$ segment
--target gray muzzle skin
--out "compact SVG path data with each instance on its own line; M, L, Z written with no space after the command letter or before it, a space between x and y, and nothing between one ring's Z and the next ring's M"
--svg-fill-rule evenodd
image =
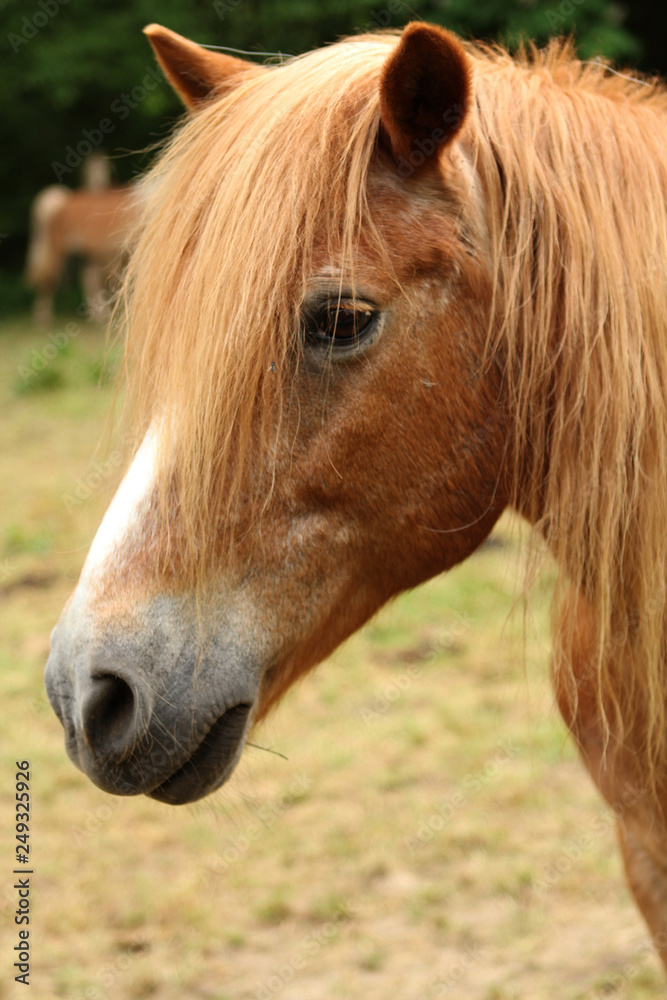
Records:
M74 764L104 791L121 795L145 794L172 805L192 802L210 793L228 779L239 759L252 721L262 670L257 666L263 659L251 653L258 631L246 622L246 642L237 642L240 622L228 614L222 628L218 615L214 634L203 638L187 600L161 596L133 612L131 623L98 625L75 595L53 633L45 680L49 700L64 728L67 753Z

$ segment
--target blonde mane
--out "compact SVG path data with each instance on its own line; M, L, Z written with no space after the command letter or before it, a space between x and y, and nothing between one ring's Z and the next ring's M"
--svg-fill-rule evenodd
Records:
M477 108L472 124L479 169L488 182L487 195L496 273L496 308L492 323L492 349L506 359L507 399L515 424L515 503L544 536L560 570L560 583L571 584L591 606L596 626L588 679L584 684L596 698L611 757L621 743L636 754L649 788L666 751L665 684L665 577L667 565L667 280L667 95L660 84L607 73L604 67L580 64L568 48L554 43L542 53L531 51L515 62L503 53L491 53L480 69ZM561 683L569 688L573 707L582 688L566 663ZM570 602L570 620L563 626L573 639L576 606Z
M475 99L462 141L470 144L484 191L495 271L489 347L505 371L505 400L514 425L514 502L540 528L563 574L590 602L597 625L592 680L610 743L626 738L651 769L665 755L665 555L667 543L667 283L664 276L667 246L667 97L662 86L629 80L577 61L565 45L512 58L502 51L468 46L475 78ZM398 36L388 34L348 40L247 80L184 123L146 179L143 231L127 278L128 376L139 432L158 418L176 449L164 462L161 488L165 510L177 490L181 521L179 555L185 579L204 580L225 537L231 550L235 526L260 510L272 477L272 450L299 362L300 342L297 314L317 248L324 240L351 267L360 234L382 251L367 201L367 180L379 127L378 88L379 74ZM242 496L251 468L254 496Z

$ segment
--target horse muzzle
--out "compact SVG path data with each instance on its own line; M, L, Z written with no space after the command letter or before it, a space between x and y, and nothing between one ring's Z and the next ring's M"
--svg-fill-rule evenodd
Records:
M241 755L253 717L261 673L248 665L250 657L228 634L225 642L218 634L203 641L177 612L184 610L168 598L161 598L158 605L135 617L131 627L101 626L70 604L55 630L45 676L46 689L52 706L64 728L67 755L96 785L108 792L121 795L145 794L172 805L192 802L212 792L229 778Z

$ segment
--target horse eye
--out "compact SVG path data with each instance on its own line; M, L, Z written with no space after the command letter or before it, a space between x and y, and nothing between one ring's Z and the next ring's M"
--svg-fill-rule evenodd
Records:
M312 342L335 349L340 348L349 348L359 343L370 330L376 315L372 310L345 305L336 304L325 307L312 314L306 316L305 326L307 338Z

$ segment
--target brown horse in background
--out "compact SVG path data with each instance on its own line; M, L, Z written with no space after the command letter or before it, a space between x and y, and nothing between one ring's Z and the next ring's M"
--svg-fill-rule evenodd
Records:
M629 881L662 956L667 961L667 279L667 92L662 84L614 75L602 65L583 64L562 44L518 56L462 43L440 28L418 23L398 35L361 36L268 68L209 52L156 25L147 31L165 73L192 112L148 176L142 231L126 282L129 386L141 445L95 539L76 590L55 631L45 682L72 758L99 786L117 794L143 793L172 804L190 802L218 788L233 772L249 731L295 680L320 661L390 598L463 560L481 544L507 506L526 517L560 567L553 671L558 704L594 780L615 813Z
M94 190L84 189L73 191L63 185L53 185L43 190L33 201L31 233L26 270L26 282L35 290L34 321L46 326L52 321L53 301L67 259L75 254L83 258L81 277L86 302L93 318L102 323L107 317L107 288L109 284L118 284L127 254L127 236L137 214L136 189L131 185Z

